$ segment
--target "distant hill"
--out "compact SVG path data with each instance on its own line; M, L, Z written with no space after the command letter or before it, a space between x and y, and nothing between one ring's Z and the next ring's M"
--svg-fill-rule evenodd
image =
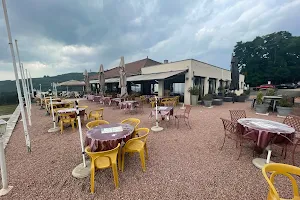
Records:
M51 87L51 83L55 82L59 82L58 83L70 80L77 80L81 81L84 79L83 74L84 73L67 73L69 74L65 74L54 76L45 76L41 78L33 78L32 80L33 84L33 88L39 90L40 86L38 85L41 84L42 85L42 89L43 91L47 91ZM18 103L16 87L16 85L15 81L5 80L7 81L0 81L0 105L10 104L14 104ZM58 91L66 90L66 88L64 87L57 87ZM90 72L88 76L92 76L98 74L95 72ZM20 82L21 84L21 79Z

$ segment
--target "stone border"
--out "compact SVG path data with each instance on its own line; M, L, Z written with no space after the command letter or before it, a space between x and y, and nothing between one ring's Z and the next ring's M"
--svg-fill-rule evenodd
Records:
M6 132L3 136L4 148L5 149L8 143L14 129L16 125L16 124L18 121L20 114L20 106L18 105L15 110L13 114L11 116L7 122Z

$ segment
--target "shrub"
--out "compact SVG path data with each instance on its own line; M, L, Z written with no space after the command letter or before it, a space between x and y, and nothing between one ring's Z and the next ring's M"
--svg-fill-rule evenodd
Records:
M287 96L283 96L283 98L279 100L279 103L278 101L279 106L284 107L292 107L293 106L292 101L292 99L291 98Z
M199 87L197 86L192 86L194 87L190 87L188 90L188 93L189 91L191 95L199 95L200 93Z
M275 94L275 90L271 88L268 88L266 94L266 96L274 96Z
M206 94L203 98L203 100L208 101L212 101L213 97L212 94Z
M261 105L259 104L263 104L263 95L262 91L259 91L257 94L256 100L256 104Z

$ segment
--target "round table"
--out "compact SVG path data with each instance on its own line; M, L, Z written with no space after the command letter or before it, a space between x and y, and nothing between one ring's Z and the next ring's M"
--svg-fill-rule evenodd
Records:
M76 112L76 108L67 108L59 110L58 109L57 113L65 113ZM84 108L79 108L78 107L79 111L83 111L86 109Z
M108 124L97 126L87 132L85 140L85 146L90 146L91 150L95 152L100 151L104 151L114 149L119 144L117 143L126 142L130 139L132 134L134 131L134 127L128 124L114 123L116 124Z
M243 118L238 120L238 124L242 129L242 133L245 134L257 141L257 146L261 148L265 149L269 152L268 153L267 159L260 158L256 158L252 161L255 166L259 168L262 168L265 164L270 162L271 152L270 146L269 144L274 136L283 134L287 137L292 135L295 131L295 129L285 124L273 121L263 119L253 118Z

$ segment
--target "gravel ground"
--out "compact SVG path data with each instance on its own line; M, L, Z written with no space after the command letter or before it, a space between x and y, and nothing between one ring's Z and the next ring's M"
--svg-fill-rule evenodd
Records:
M39 110L39 106L32 106L32 117L33 125L29 128L32 147L32 153L27 153L22 127L22 123L18 123L6 149L6 154L9 184L14 187L12 191L1 199L256 199L266 199L268 188L260 170L254 167L252 163L252 150L244 147L241 157L237 160L238 152L233 141L227 140L222 151L218 150L223 140L223 129L220 117L229 118L229 109L245 109L248 117L264 118L281 122L284 120L275 116L265 116L255 115L254 111L250 109L250 102L244 103L226 103L220 107L206 108L200 106L192 108L190 122L192 129L190 130L182 123L178 130L173 125L158 133L151 132L148 139L149 158L146 162L146 172L142 172L138 155L126 157L125 168L124 172L119 172L119 189L114 188L111 169L97 171L95 179L95 194L90 194L90 178L80 179L72 178L71 171L82 161L78 131L74 132L68 127L63 134L57 133L48 133L47 130L52 127L51 116L45 116L45 110ZM141 119L140 127L153 127L154 119L148 119L151 108L144 108L144 114L126 114L122 111L105 108L104 119L112 123L130 117L136 117ZM283 195L290 195L289 185L284 178L278 185ZM81 101L79 105L89 105L88 111L101 106L93 102ZM286 160L279 156L271 159L276 162L292 163L289 153ZM279 153L280 149L274 149L274 153ZM260 157L266 157L265 153Z

